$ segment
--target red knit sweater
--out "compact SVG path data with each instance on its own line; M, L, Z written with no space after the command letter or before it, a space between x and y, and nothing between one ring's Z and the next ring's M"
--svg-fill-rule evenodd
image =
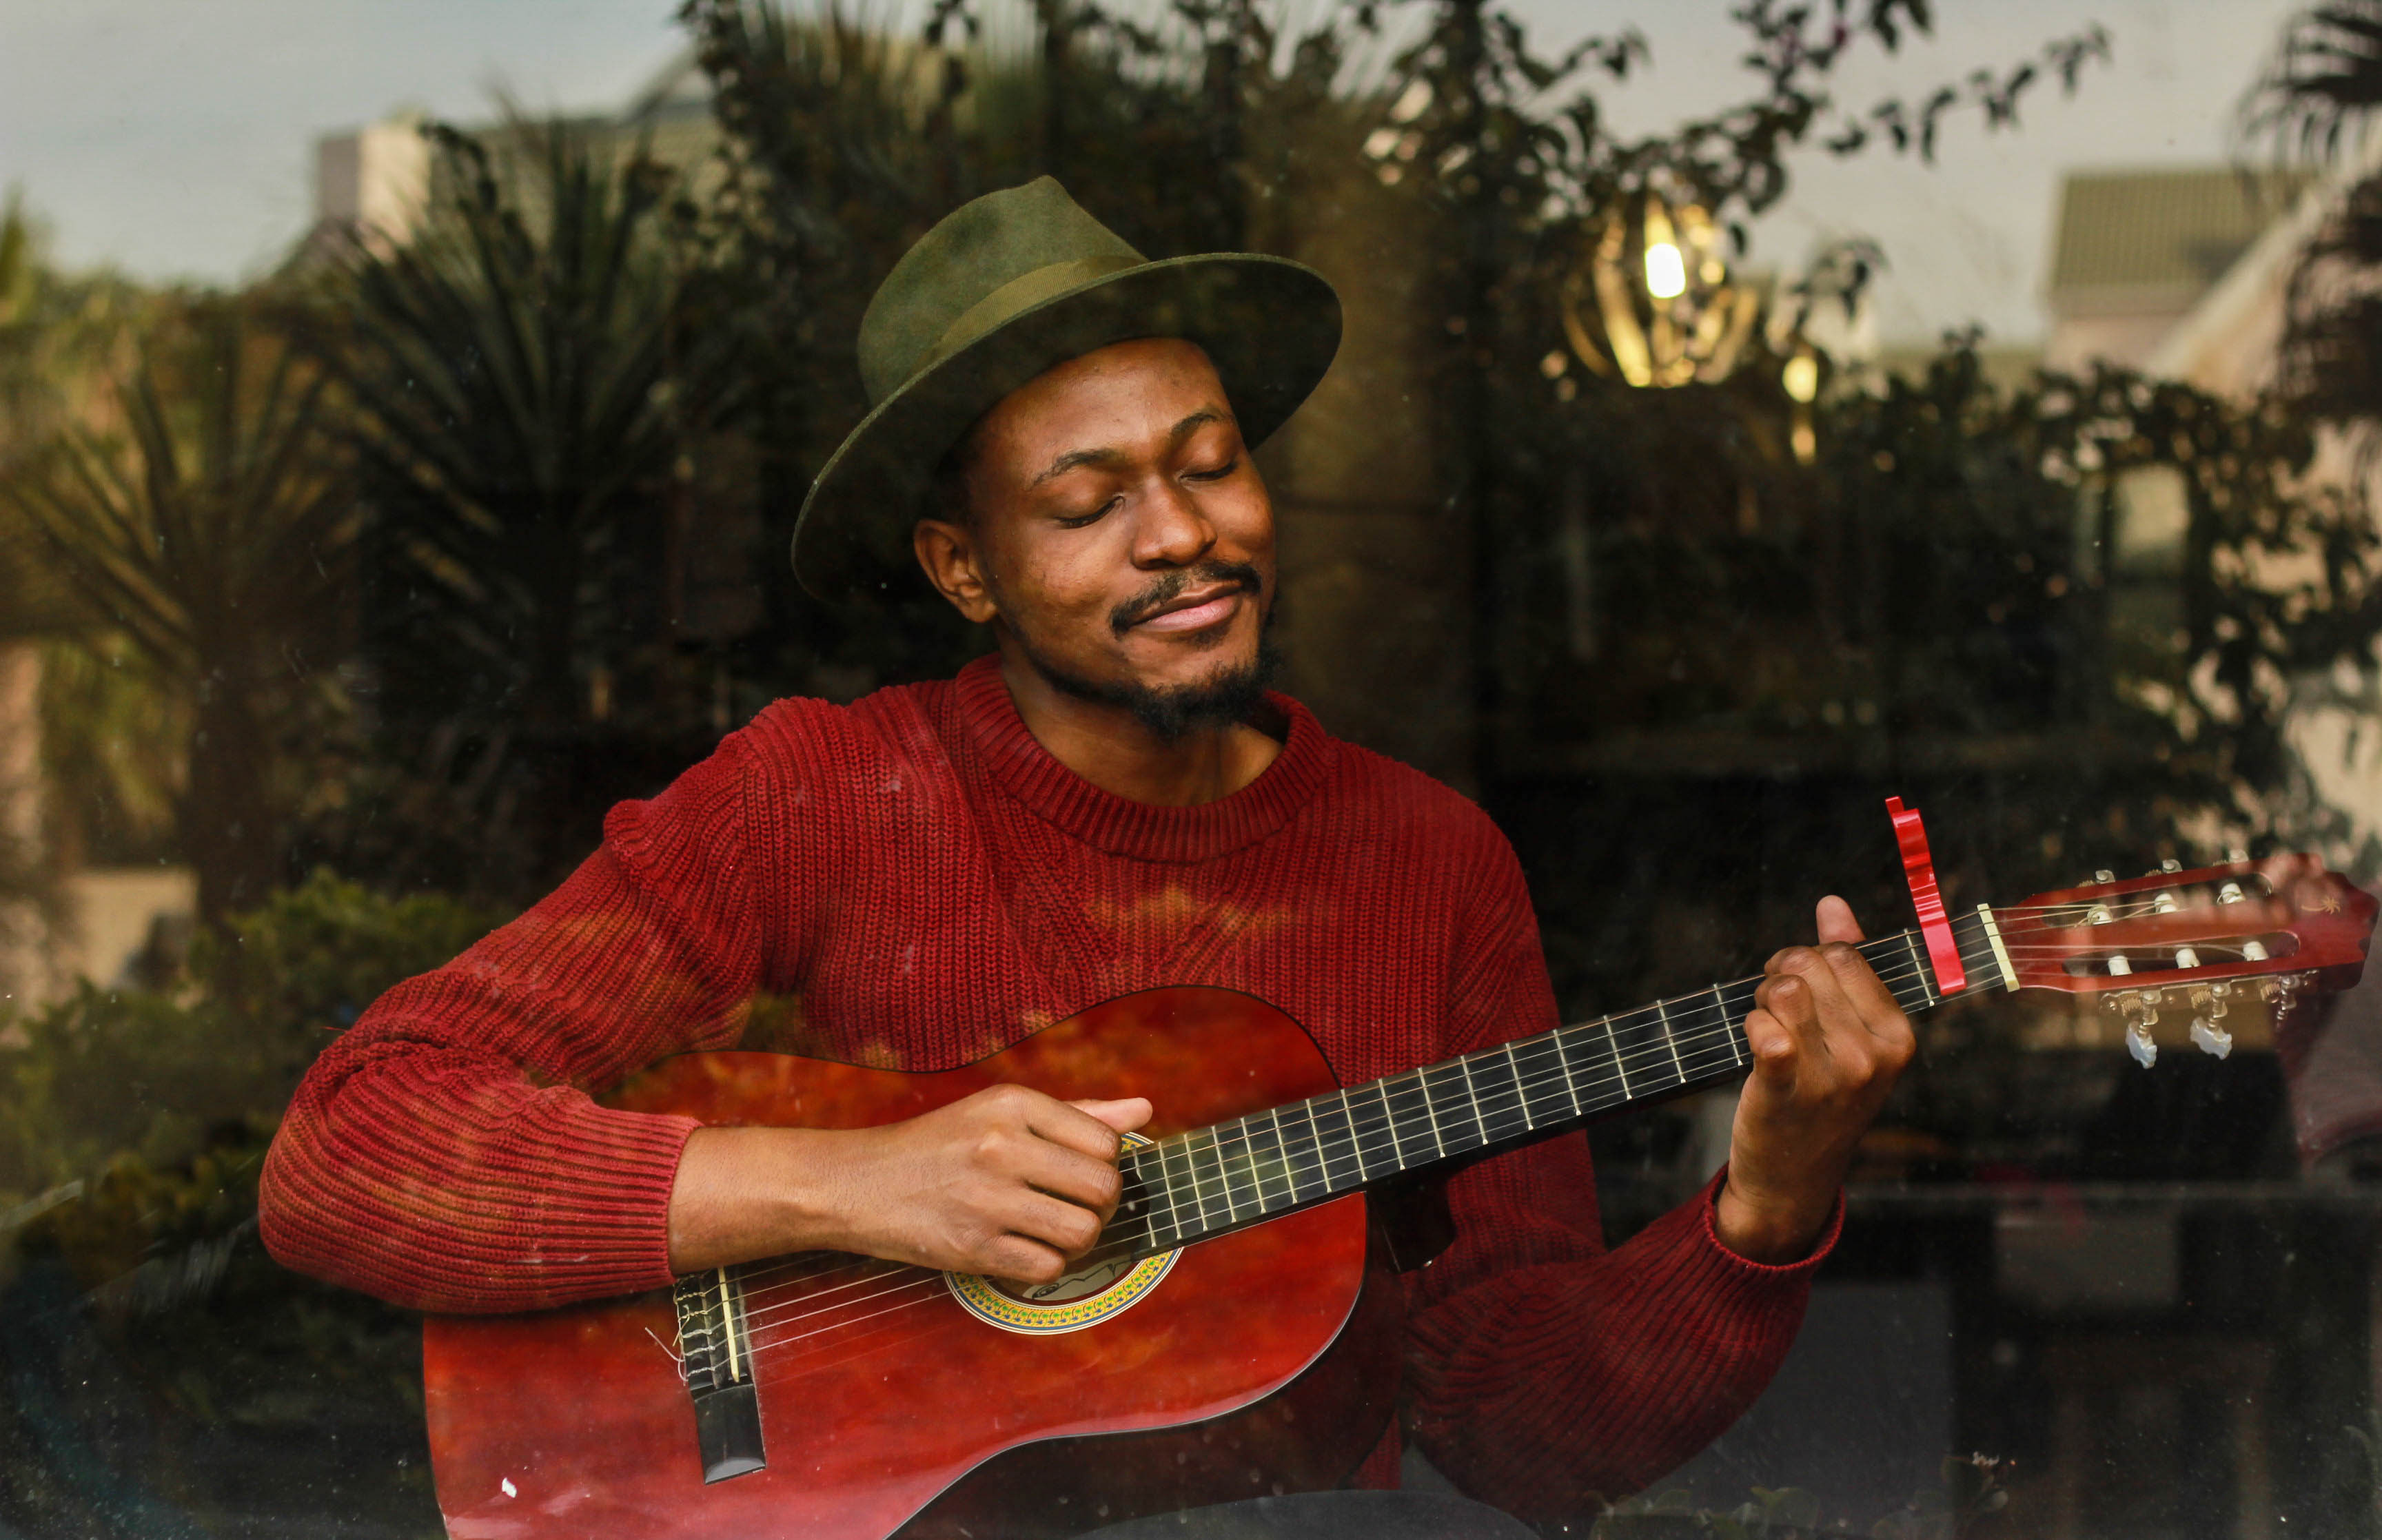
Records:
M318 1059L298 1093L263 1173L264 1239L286 1265L412 1307L461 1312L520 1310L666 1285L666 1208L689 1119L602 1109L588 1094L672 1051L764 1045L920 1070L959 1066L1111 996L1161 984L1225 985L1271 1001L1307 1027L1346 1083L1547 1030L1557 1020L1526 891L1510 847L1476 806L1417 772L1332 738L1294 701L1271 698L1288 728L1283 752L1253 784L1218 802L1172 809L1119 800L1070 773L1031 738L988 658L951 680L884 691L847 708L804 700L775 704L655 800L614 808L601 849L552 896L448 966L390 991ZM1723 1431L1769 1380L1799 1326L1813 1265L1756 1265L1717 1243L1708 1192L1610 1253L1602 1243L1587 1143L1575 1132L1469 1167L1449 1183L1457 1242L1408 1281L1407 1424L1442 1469L1472 1494L1526 1515L1578 1514L1591 1494L1640 1488ZM1367 1485L1395 1485L1395 1429L1362 1473Z

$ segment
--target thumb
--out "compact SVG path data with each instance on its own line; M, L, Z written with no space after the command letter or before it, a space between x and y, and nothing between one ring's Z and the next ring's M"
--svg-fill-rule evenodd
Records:
M1148 1099L1140 1096L1119 1099L1086 1099L1072 1101L1069 1105L1098 1119L1121 1133L1137 1130L1152 1117L1153 1107Z

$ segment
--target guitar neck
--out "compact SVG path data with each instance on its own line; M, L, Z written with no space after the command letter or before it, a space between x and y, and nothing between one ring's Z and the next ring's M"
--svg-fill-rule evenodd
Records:
M1701 990L1136 1147L1122 1158L1123 1193L1105 1244L1130 1246L1136 1257L1162 1252L1486 1150L1551 1135L1595 1118L1728 1080L1751 1064L1741 1028L1762 980L1755 976ZM1908 1014L1929 1009L1942 998L1919 931L1860 943L1860 949ZM1983 923L1971 917L1955 927L1971 989L2011 983Z

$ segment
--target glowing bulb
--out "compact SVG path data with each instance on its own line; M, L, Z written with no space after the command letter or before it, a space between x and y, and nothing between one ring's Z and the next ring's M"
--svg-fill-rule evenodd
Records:
M1808 403L1815 399L1819 380L1819 371L1816 359L1808 353L1799 353L1786 362L1782 371L1782 385L1786 395L1795 401Z
M1649 291L1655 299L1665 299L1679 296L1686 288L1686 272L1681 253L1675 244L1664 241L1650 244L1645 251L1645 263Z

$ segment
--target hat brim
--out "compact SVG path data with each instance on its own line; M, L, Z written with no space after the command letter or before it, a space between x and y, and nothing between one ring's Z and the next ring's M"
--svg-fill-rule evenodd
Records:
M1066 290L1026 310L904 382L853 430L820 471L799 514L791 554L798 579L810 593L835 603L899 593L915 565L911 537L938 463L975 421L1007 395L1057 364L1117 342L1155 336L1197 342L1215 367L1249 447L1262 444L1311 393L1336 354L1342 328L1339 298L1320 273L1290 260L1246 253L1217 253L1164 260L1134 266Z

